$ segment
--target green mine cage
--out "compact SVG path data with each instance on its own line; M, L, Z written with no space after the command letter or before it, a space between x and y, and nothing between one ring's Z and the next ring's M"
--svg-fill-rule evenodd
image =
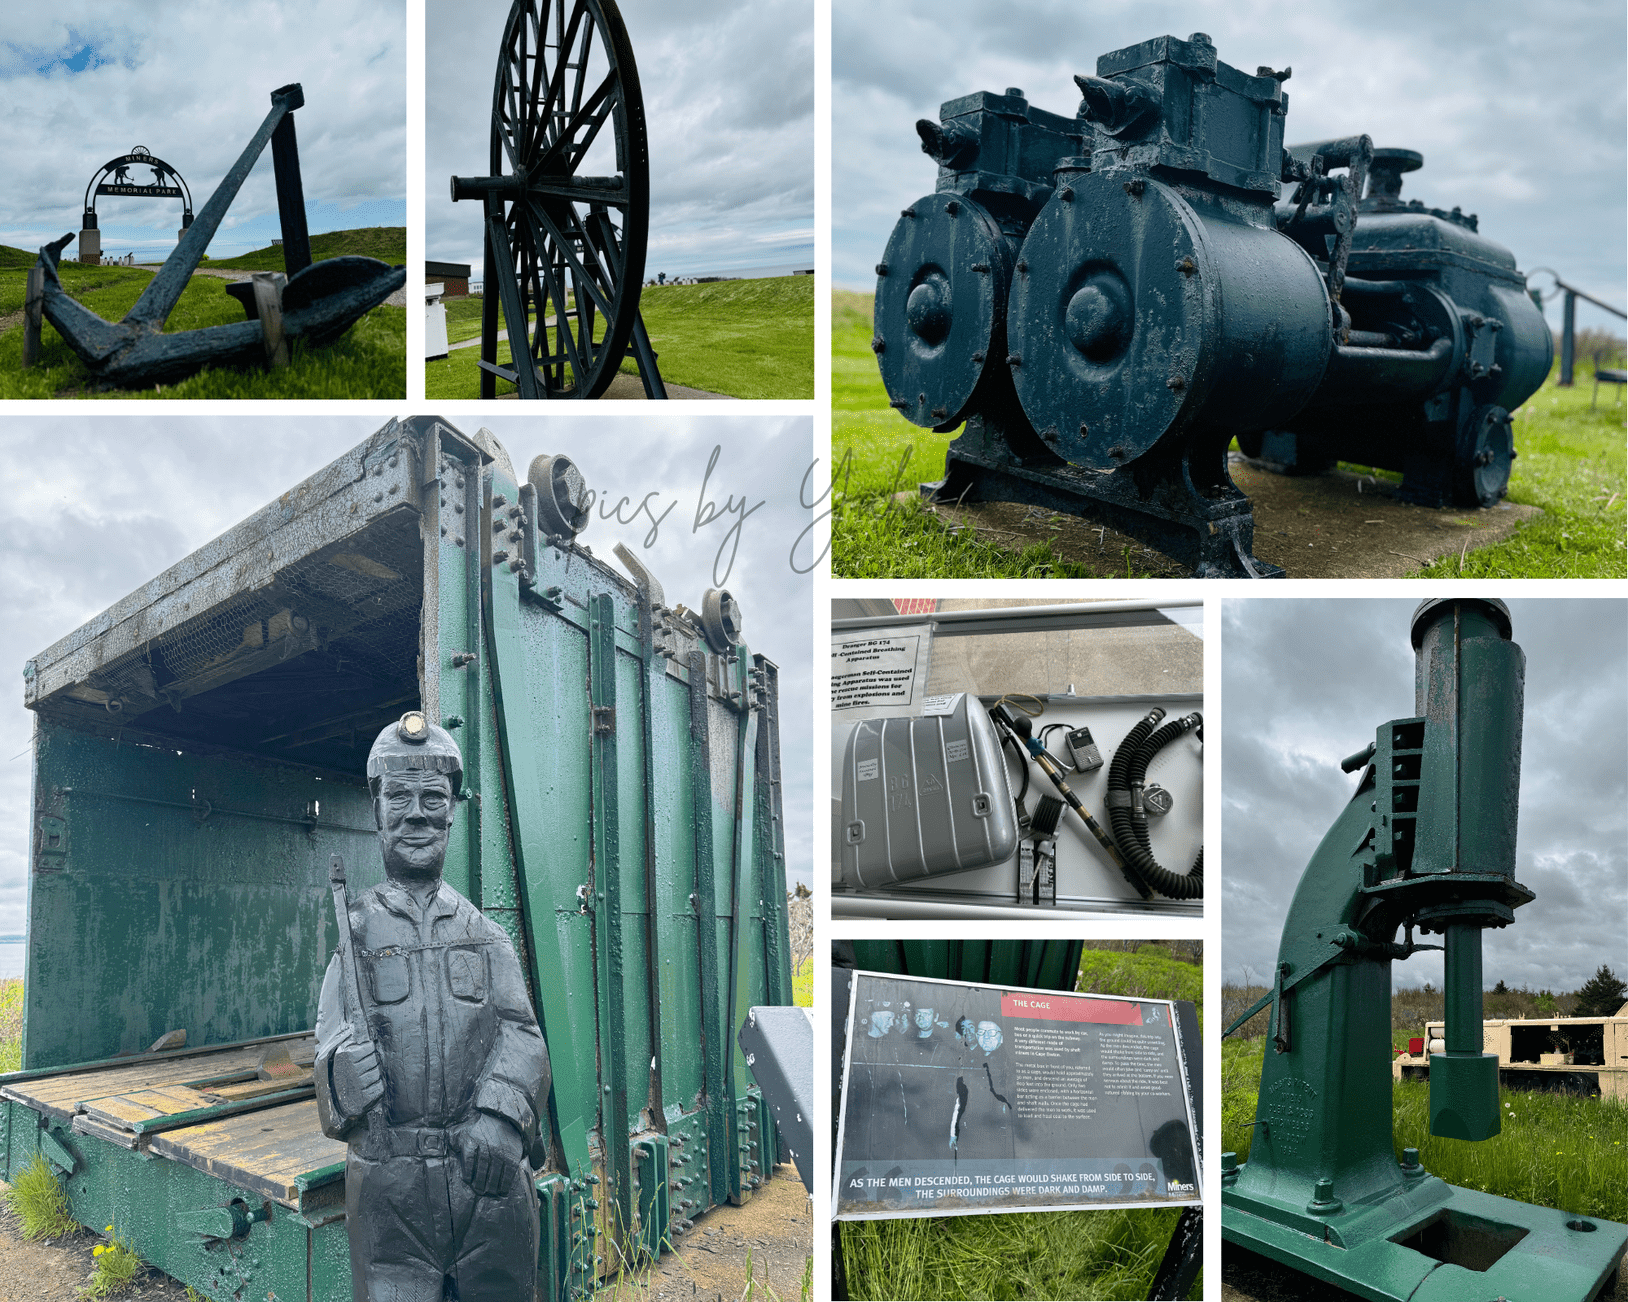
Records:
M541 1294L551 1301L587 1294L601 1277L670 1248L710 1206L747 1201L781 1156L781 1143L735 1039L752 1005L791 1003L775 665L740 642L740 611L727 593L709 592L697 611L667 606L659 582L618 546L632 581L580 544L582 478L564 457L540 458L525 481L486 430L470 436L431 416L397 421L26 663L26 704L36 715L23 1070L0 1078L0 1173L11 1179L39 1154L57 1173L77 1221L116 1230L141 1258L214 1299L349 1300L343 1145L320 1134L309 1069L318 992L337 932L326 880L331 855L345 855L354 894L383 877L363 767L370 740L385 723L419 707L455 732L466 768L445 878L509 932L552 1054L548 1163L539 1174Z

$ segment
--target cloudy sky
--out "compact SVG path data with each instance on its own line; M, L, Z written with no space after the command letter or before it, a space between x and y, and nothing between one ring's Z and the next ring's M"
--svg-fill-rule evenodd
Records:
M913 122L936 117L942 101L977 91L1021 87L1035 106L1072 117L1080 104L1072 74L1094 74L1098 55L1160 35L1207 31L1223 61L1252 74L1259 64L1291 68L1288 144L1367 131L1378 144L1422 152L1425 168L1404 178L1403 197L1480 214L1482 234L1512 249L1522 270L1550 266L1569 282L1621 308L1625 304L1625 9L1619 0L1562 0L1538 6L1521 0L1371 0L1309 5L1290 0L1206 0L1177 4L1162 0L1009 0L995 22L988 6L968 0L833 0L833 279L837 285L873 292L872 270L903 207L936 185L936 167L920 150ZM1578 324L1624 329L1621 319L1579 302ZM1546 308L1558 328L1559 305Z
M152 0L123 0L117 5L80 0L35 4L8 3L0 43L0 155L5 161L5 185L0 187L0 242L31 251L71 230L77 234L63 256L75 257L86 186L102 164L141 145L180 171L199 211L270 110L270 91L290 82L302 84L307 105L294 114L311 232L405 223L405 26L402 5L386 0L194 0L185 4ZM179 200L102 197L97 203L104 254L162 259L173 249L180 226ZM230 256L265 246L280 234L269 145L210 245L211 256ZM132 181L151 182L144 169Z
M1414 715L1413 660L1408 628L1417 601L1228 599L1223 617L1223 898L1224 980L1242 983L1246 964L1258 984L1270 973L1292 892L1312 853L1355 789L1356 778L1339 770L1338 760L1361 749L1385 720ZM1516 879L1537 894L1508 928L1484 933L1485 981L1573 992L1603 963L1628 976L1628 605L1619 600L1509 600L1514 635L1527 657ZM1393 965L1394 984L1442 983L1441 953L1429 951Z
M619 0L643 89L651 164L649 271L683 276L767 266L813 265L813 7L809 0ZM480 266L482 249L480 204L449 201L449 176L487 174L496 55L509 9L508 0L426 0L426 257Z
M32 716L23 706L21 671L24 662L369 436L385 416L316 417L12 417L0 434L0 451L13 476L0 526L0 661L12 686L0 701L0 935L25 930ZM650 514L624 526L597 515L582 540L607 560L619 540L640 556L663 584L668 602L698 608L706 588L725 585L741 604L745 642L780 666L788 867L807 882L811 847L811 581L788 563L809 513L799 506L799 482L811 459L812 431L809 419L767 416L680 418L486 416L520 474L538 453L567 453L612 510L623 496L622 520L631 520L642 501L663 522L653 545L646 546ZM720 510L712 524L694 525L713 447L722 449L707 484L706 500ZM736 552L727 536L745 507ZM811 560L804 544L797 563L806 572ZM481 421L460 418L451 423L473 430Z

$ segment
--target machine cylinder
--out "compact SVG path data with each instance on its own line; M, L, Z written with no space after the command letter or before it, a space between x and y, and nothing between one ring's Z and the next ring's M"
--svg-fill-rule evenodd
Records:
M1413 874L1465 874L1465 890L1419 912L1420 925L1444 934L1445 1052L1431 1056L1430 1124L1433 1135L1469 1140L1483 1140L1499 1133L1497 1056L1482 1052L1483 988L1482 929L1506 924L1513 915L1499 888L1513 883L1525 658L1513 636L1507 606L1493 599L1448 599L1423 602L1414 615L1412 637L1416 653L1416 711L1425 717L1425 749Z
M1483 957L1481 928L1472 925L1454 924L1446 929L1444 963L1445 1016L1445 1048L1448 1055L1465 1054L1480 1055L1483 1047L1482 1029L1483 1011Z
M1416 653L1416 711L1427 720L1426 781L1434 797L1420 813L1414 872L1470 872L1514 876L1524 692L1524 654L1514 642L1507 606L1493 598L1426 601L1414 614L1412 638Z

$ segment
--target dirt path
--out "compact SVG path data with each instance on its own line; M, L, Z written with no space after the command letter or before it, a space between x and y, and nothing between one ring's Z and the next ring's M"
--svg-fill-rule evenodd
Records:
M81 1291L94 1271L92 1250L100 1239L86 1230L61 1238L29 1242L23 1239L15 1216L0 1207L0 1302L80 1302ZM121 1298L146 1302L186 1302L186 1292L182 1285L157 1270L146 1270ZM10 1187L0 1182L0 1192Z
M1285 477L1256 469L1235 454L1229 467L1235 483L1252 501L1255 519L1255 553L1261 560L1282 566L1296 578L1398 578L1415 572L1432 561L1490 545L1507 537L1519 524L1541 513L1539 508L1502 502L1489 510L1430 509L1398 501L1393 483L1339 471L1313 477ZM1017 504L995 503L974 506L932 508L946 523L976 530L981 539L1015 552L1047 539L1061 559L1082 565L1099 575L1124 577L1128 561L1131 572L1159 577L1189 577L1191 570L1127 537L1080 519Z
M812 1252L811 1203L792 1165L782 1165L745 1206L716 1208L702 1216L691 1231L681 1237L677 1250L640 1278L649 1287L648 1302L732 1302L746 1291L748 1258L758 1291L767 1285L782 1302L799 1302L805 1264Z

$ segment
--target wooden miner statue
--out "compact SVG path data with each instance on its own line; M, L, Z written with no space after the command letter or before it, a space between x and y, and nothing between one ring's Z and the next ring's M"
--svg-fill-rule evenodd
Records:
M530 1302L534 1295L539 1225L533 1173L542 1156L538 1126L547 1126L550 1063L518 960L505 934L441 878L462 775L461 753L449 733L414 710L380 732L368 755L367 772L387 879L340 910L340 947L325 973L317 1022L316 1095L323 1133L347 1141L346 1208L355 1302ZM343 864L335 858L336 909L345 902Z

